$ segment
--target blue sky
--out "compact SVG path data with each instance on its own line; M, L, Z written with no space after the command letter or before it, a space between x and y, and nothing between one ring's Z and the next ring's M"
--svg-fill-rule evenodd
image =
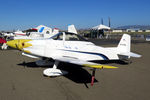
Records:
M97 25L101 23L101 18L103 18L105 26L106 25L108 25L108 16L109 18L110 16L111 20L112 27L116 27L126 25L150 25L150 0L57 0L53 1L49 0L0 0L0 30L4 30L23 29L27 29L33 27L35 27L41 24L54 28L56 27L62 29L67 29L67 25L69 24L73 24L78 28L76 29L85 28L89 28Z

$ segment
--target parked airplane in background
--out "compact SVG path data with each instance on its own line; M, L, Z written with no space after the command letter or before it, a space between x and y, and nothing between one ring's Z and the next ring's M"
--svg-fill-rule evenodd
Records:
M52 33L48 33L42 32L43 33L35 32L30 32L26 33L29 35L23 36L19 36L13 38L15 39L40 39L49 38L53 35L58 33L59 31L59 29L58 28L54 28Z
M45 38L49 36L49 34L53 33L52 32L52 29L49 27L43 26L45 25L41 25L36 28L32 28L28 30L25 31L27 32L18 31L13 33L15 33L14 39L20 39L28 37L45 37Z
M38 33L44 34L42 33L51 34L52 33L52 29L49 27L47 27L43 25L39 25L38 27L29 29L24 31L16 30L18 31L13 32L9 33L11 32L7 33L9 32L5 33L1 33L4 35L2 36L10 37L14 37L12 36L16 37L27 36L31 34L29 33L33 33L33 34L37 33L40 34ZM45 36L46 36L46 35L45 34Z
M58 33L59 33L59 29L58 28L54 28L52 33L52 29L44 26L42 25L41 25L36 28L38 31L39 32L35 32L27 33L30 35L26 36L28 35L24 36L14 37L14 39L42 39L45 38L43 39L49 38L54 35ZM74 25L68 25L68 32L71 32L77 34L77 32Z
M12 47L23 51L24 52L23 54L29 57L36 58L41 58L45 59L53 64L53 68L49 68L44 70L43 73L44 75L49 76L58 76L63 75L68 73L68 72L63 70L57 69L59 62L65 62L80 65L87 67L93 68L92 79L91 84L92 86L94 82L95 72L95 71L98 67L98 69L107 68L117 68L117 67L105 65L94 63L94 61L101 60L118 60L127 59L131 57L140 57L142 56L131 52L130 51L131 38L130 35L124 34L119 43L117 47L112 47L106 48L94 45L93 43L89 42L82 37L74 33L66 32L61 32L54 35L50 38L49 39L37 40L30 40L32 39L26 40L16 40L8 41L7 44ZM40 65L44 63L39 62L35 64L38 64Z

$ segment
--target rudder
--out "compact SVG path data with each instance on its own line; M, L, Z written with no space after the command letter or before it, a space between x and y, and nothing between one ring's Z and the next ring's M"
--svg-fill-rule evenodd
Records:
M121 53L130 53L131 43L131 36L127 34L123 34L123 35L117 47L117 50Z

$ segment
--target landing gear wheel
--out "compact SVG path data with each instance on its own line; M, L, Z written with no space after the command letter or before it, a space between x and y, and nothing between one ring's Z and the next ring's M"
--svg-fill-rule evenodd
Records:
M68 74L68 72L63 70L52 68L47 68L49 69L45 69L43 72L44 75L50 77L52 77L64 75Z
M59 76L63 75L68 74L68 72L63 70L57 69L57 67L59 63L59 61L55 61L53 68L48 68L43 71L43 75L51 77Z

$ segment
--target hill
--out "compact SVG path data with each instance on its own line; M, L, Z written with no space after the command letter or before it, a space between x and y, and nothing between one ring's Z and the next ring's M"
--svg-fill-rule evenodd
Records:
M126 26L122 26L116 28L118 29L139 29L143 30L150 29L150 25L128 25Z

